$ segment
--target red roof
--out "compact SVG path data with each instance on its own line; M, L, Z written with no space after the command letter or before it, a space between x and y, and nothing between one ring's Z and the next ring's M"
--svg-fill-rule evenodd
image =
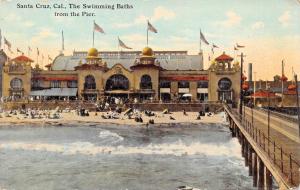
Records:
M296 91L296 85L294 84L292 84L288 86L288 90L291 91Z
M255 93L251 95L251 97L260 98L266 98L270 97L271 98L275 98L276 97L275 93L266 91L257 91L259 92L255 92Z
M27 56L22 55L17 57L13 59L12 60L12 61L19 62L35 62L33 60L27 57Z
M289 79L283 74L281 78L279 78L283 81L287 81Z
M216 61L221 62L229 62L233 60L233 58L226 54L225 53L224 51L223 54L216 58L215 59Z

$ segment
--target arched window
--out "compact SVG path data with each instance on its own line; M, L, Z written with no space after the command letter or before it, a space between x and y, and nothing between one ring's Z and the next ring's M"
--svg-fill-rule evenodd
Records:
M218 86L220 90L230 90L232 83L230 79L226 78L223 78L219 80L218 85Z
M152 84L151 77L148 75L143 75L141 78L140 85L140 89L152 89Z
M96 85L95 78L91 75L89 75L85 77L84 89L96 89Z
M128 90L129 88L129 81L124 75L118 74L114 74L116 75L113 75L108 79L106 83L105 90L111 91L112 90Z
M22 87L22 80L18 78L15 78L11 80L10 85L12 89L21 89Z

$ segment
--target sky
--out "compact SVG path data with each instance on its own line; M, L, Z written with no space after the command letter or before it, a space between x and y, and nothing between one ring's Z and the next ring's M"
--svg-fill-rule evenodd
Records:
M61 31L64 30L65 55L71 54L74 50L85 51L92 47L93 21L103 28L106 34L95 33L95 46L99 51L109 50L118 51L118 37L128 46L136 50L142 50L146 45L146 39L147 19L157 29L158 33L149 33L149 46L154 50L186 50L191 54L197 54L199 50L199 34L200 28L210 45L201 44L204 54L204 67L208 68L210 64L208 57L216 57L224 52L233 57L242 52L246 55L245 59L245 72L247 72L247 63L253 63L253 69L256 74L256 79L272 80L274 75L281 74L281 61L285 61L285 74L290 80L292 76L292 70L300 76L300 0L295 0L161 0L51 0L0 0L0 27L2 35L11 43L14 54L7 53L12 57L17 56L16 47L27 54L29 45L31 48L30 57L36 61L36 50L37 46L45 58L44 65L49 54L53 59L61 49ZM18 3L23 5L40 3L52 5L56 3L68 5L68 3L106 5L127 4L132 5L133 9L88 9L80 9L76 10L66 9L21 9L16 7ZM95 13L95 16L88 17L84 16L76 17L55 17L54 12L65 12L69 13L72 11L79 12L86 11ZM236 43L246 46L235 53L233 49ZM211 49L212 42L219 47L212 54Z

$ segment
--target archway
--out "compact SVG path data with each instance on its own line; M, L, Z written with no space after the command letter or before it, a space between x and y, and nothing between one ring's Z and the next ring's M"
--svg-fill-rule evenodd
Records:
M90 75L89 75L85 77L84 89L86 90L91 89L96 89L96 84L94 76Z
M95 91L96 89L96 84L94 76L90 75L88 75L85 77L84 90L83 96L84 100L95 101L96 101L97 97L97 92Z
M231 89L232 85L232 81L228 78L221 78L218 82L218 88L219 86L218 93L218 100L223 101L230 103L232 102L233 98L233 94Z
M18 90L22 89L23 85L23 84L22 80L18 78L15 78L11 80L10 85L13 90Z
M129 82L128 78L123 75L119 74L114 74L116 75L112 75L106 82L105 91L123 90L125 91L129 90Z
M140 89L152 89L152 81L150 76L148 75L143 75L141 78L140 85Z
M22 80L18 78L15 78L11 80L10 83L11 90L10 91L10 95L14 97L15 98L21 98L23 95L23 82Z

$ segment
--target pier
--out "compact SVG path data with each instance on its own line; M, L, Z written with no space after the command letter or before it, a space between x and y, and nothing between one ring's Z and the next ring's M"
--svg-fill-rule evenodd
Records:
M299 132L297 127L297 122L290 118L268 113L262 110L251 108L244 106L242 115L237 112L237 110L233 109L226 105L225 104L224 108L227 115L231 132L233 137L237 137L242 147L241 151L245 161L245 166L249 168L249 176L253 176L253 186L261 190L265 189L269 190L273 188L274 179L278 185L280 190L290 189L299 186L300 179L300 145Z

